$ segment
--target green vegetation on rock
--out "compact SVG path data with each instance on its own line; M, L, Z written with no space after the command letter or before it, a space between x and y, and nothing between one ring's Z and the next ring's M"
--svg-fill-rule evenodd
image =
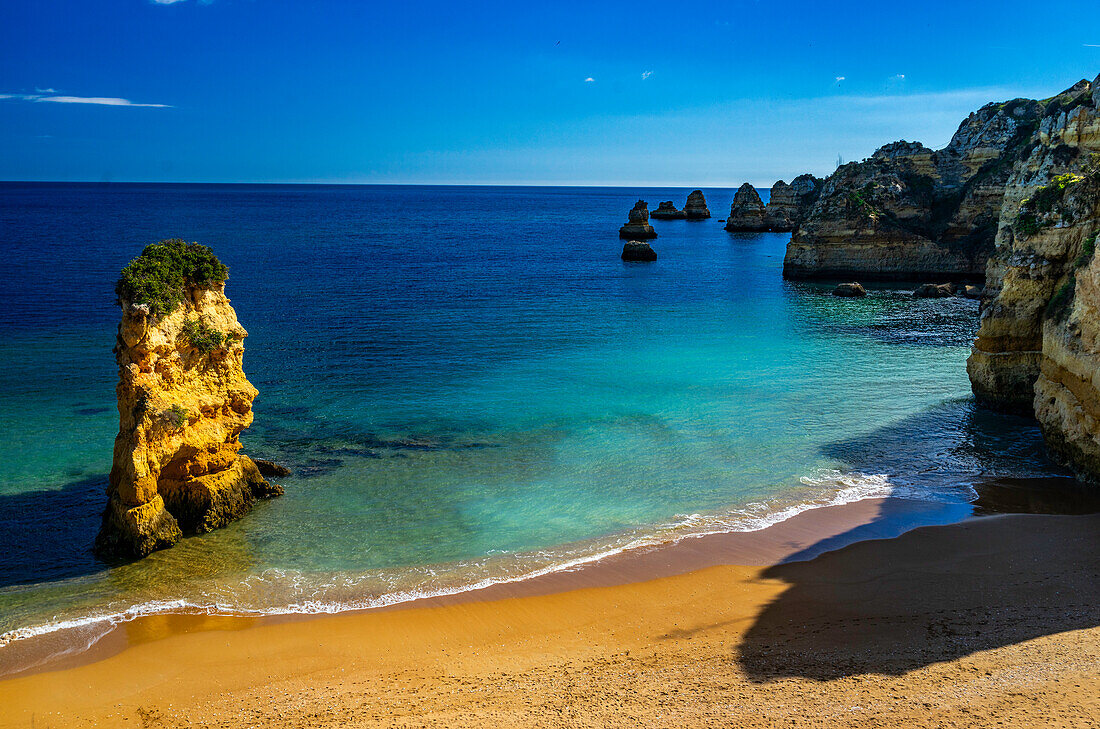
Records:
M1039 216L1045 216L1058 208L1064 199L1067 190L1086 179L1083 175L1072 173L1067 173L1055 177L1050 183L1039 188L1032 197L1023 200L1015 222L1017 231L1024 235L1031 235L1055 223L1051 220Z
M1100 231L1094 233L1083 241L1082 248L1080 253L1075 261L1075 267L1080 268L1088 265L1091 261L1095 252L1095 246L1098 235L1100 235Z
M200 353L206 354L224 346L227 346L238 338L234 333L223 333L209 326L199 319L189 320L184 322L181 332L191 345L198 349Z
M1046 310L1046 314L1047 318L1059 322L1063 321L1069 313L1074 299L1076 279L1074 275L1070 275L1068 279L1059 287L1048 303Z
M130 262L122 271L115 290L119 301L148 305L154 318L158 319L172 312L183 302L188 286L210 287L223 282L228 278L228 268L217 259L209 247L194 242L188 243L179 238L164 240L146 246L141 255Z
M177 403L164 412L165 419L176 429L182 428L187 422L189 418L189 411L184 407Z

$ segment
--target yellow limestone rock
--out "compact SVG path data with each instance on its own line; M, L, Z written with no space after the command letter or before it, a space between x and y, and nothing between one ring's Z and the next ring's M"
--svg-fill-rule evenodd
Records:
M240 453L239 433L252 423L251 404L258 393L243 373L243 340L247 336L224 292L224 279L196 281L185 270L180 277L174 307L129 300L119 286L122 315L115 351L119 369L117 396L120 420L102 527L96 541L97 553L113 556L139 557L176 543L185 533L202 533L222 526L248 512L257 498L282 494L282 487L266 482L251 459ZM147 248L143 258L156 246L175 246L174 251L192 252L200 249L225 272L207 248L178 241L166 241Z

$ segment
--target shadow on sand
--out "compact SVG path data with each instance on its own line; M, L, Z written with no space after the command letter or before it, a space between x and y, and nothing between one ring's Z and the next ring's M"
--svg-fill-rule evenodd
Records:
M999 417L970 409L967 414L935 410L860 438L829 445L824 452L845 459L854 470L893 474L906 459L899 451L938 453L942 460L922 475L940 485L967 472L966 484L978 494L973 504L975 514L1020 514L917 529L890 540L851 542L861 531L871 536L900 509L897 500L886 500L874 521L831 540L844 547L829 552L828 539L763 572L763 577L788 582L789 588L760 612L739 648L737 658L751 680L762 682L789 677L828 680L869 673L895 675L928 665L1054 633L1100 626L1100 490L1084 486L1039 463L1035 478L999 478L1001 461L1032 460L1038 445L1029 439L1027 422L1006 422L1019 432L1005 440L1004 430L990 429L988 419ZM962 442L910 444L914 434L940 434L943 417L964 416Z
M80 479L66 484L59 489L0 495L0 535L3 547L0 556L0 588L21 584L46 582L96 573L106 569L107 565L95 558L92 551L93 543L101 522L107 475Z

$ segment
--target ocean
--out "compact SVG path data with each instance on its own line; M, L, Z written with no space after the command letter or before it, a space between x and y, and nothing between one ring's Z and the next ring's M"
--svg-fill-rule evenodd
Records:
M975 499L975 477L1061 474L1045 460L1035 423L974 408L964 362L977 327L978 303L964 299L914 300L911 285L875 286L865 299L835 299L828 284L785 282L780 275L787 234L730 234L721 227L735 190L704 189L714 219L703 221L655 221L657 262L623 264L617 234L635 200L684 202L688 189L273 185L1 184L0 193L0 523L0 673L22 641L64 634L66 647L90 645L112 625L141 614L185 610L247 615L329 612L387 604L570 568L618 551L716 532L756 530L807 509L889 495L967 506ZM242 436L246 453L288 465L285 493L225 529L188 539L138 562L110 567L92 556L117 429L114 283L121 268L147 244L171 236L208 244L231 270L226 291L247 331L244 371L259 390L253 427Z

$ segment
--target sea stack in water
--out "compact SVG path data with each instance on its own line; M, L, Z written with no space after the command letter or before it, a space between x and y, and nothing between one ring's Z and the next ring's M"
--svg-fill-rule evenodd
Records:
M650 213L651 218L656 219L684 219L686 216L684 211L677 209L672 201L664 201L659 203L658 207Z
M658 236L649 222L649 213L647 203L640 199L630 212L627 224L622 227L619 232L620 238L627 240L643 240L655 238Z
M711 217L705 198L701 190L694 190L689 194L683 211L686 218L690 220L696 220L707 219Z
M762 232L770 229L765 218L765 206L754 187L748 183L744 183L738 190L731 205L730 215L725 226L726 231L743 232Z
M150 245L124 269L115 291L122 310L115 351L119 369L117 396L120 420L102 528L96 540L96 551L104 556L141 557L177 542L184 534L207 532L246 514L257 498L282 494L281 487L266 482L251 459L240 453L239 433L252 423L251 405L258 392L245 377L242 367L244 331L223 291L228 271L207 247L174 239Z
M625 242L621 256L623 261L638 262L649 262L657 260L657 255L648 242L632 240Z

